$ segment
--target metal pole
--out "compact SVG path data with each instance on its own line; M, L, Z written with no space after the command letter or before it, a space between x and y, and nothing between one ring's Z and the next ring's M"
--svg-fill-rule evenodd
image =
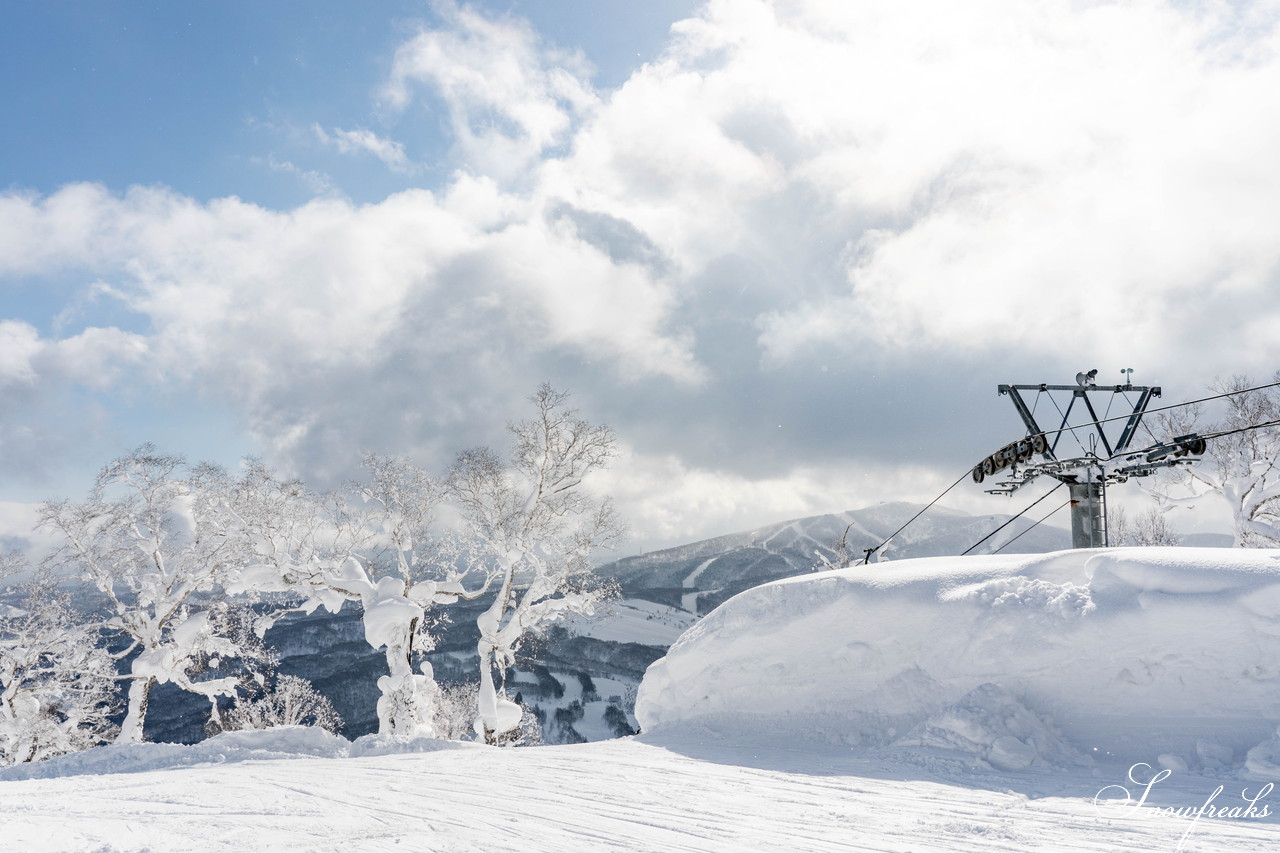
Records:
M1104 547L1106 543L1105 517L1103 508L1105 499L1105 487L1102 482L1068 483L1071 507L1072 537L1073 548L1093 548Z

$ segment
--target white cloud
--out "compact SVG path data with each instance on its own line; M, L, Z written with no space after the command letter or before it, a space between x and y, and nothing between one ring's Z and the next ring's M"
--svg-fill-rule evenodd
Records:
M511 328L527 327L530 335L549 342L581 349L592 357L616 358L628 376L666 375L683 382L698 382L705 376L689 350L688 334L661 334L676 302L671 291L640 265L616 262L605 253L581 240L573 229L561 224L537 220L506 228L483 239L486 279L507 291L503 301Z
M102 406L88 393L107 390L124 377L146 369L149 345L145 337L113 328L90 328L66 338L44 338L35 327L22 321L2 320L0 324L0 461L6 487L25 480L42 481L107 427ZM5 526L3 509L0 505L0 538L17 533Z
M36 382L37 374L32 364L32 359L41 349L38 331L28 323L6 320L0 322L0 388L10 384L32 385Z
M810 249L844 270L847 286L765 314L761 342L767 356L783 361L812 346L864 342L908 353L923 344L955 350L1006 348L1053 353L1069 346L1110 358L1141 344L1151 360L1183 366L1187 339L1231 335L1238 316L1278 310L1280 161L1267 153L1280 146L1280 116L1258 108L1280 84L1275 11L1246 33L1233 30L1225 7L1179 8L1157 4L1068 5L989 2L931 7L929 15L908 15L879 2L826 7L819 32L806 4L713 3L708 19L686 28L684 69L703 59L699 89L749 92L733 122L750 128L773 121L771 149L789 163L780 193L807 185L816 197L813 211L787 211L808 220L815 240ZM845 224L844 249L828 244L830 221ZM695 90L672 72L670 93ZM706 116L729 101L721 97L696 111ZM1278 353L1268 344L1253 360L1264 364Z
M90 388L101 390L110 388L127 372L143 363L149 355L148 341L144 336L111 328L91 327L74 336L49 342L34 362L39 366L41 375Z
M54 235L60 250L46 269L75 266L114 271L115 293L154 327L146 339L95 327L67 340L37 343L28 324L6 324L1 348L4 379L32 384L40 357L68 381L101 388L131 366L142 380L199 389L236 406L264 447L283 459L310 454L343 465L347 457L388 441L421 443L434 425L458 417L447 401L451 394L516 400L539 380L534 364L567 356L595 363L623 382L659 375L690 384L703 379L684 332L672 326L673 298L668 283L583 241L574 229L544 217L538 201L503 193L489 180L459 177L443 197L421 190L401 192L378 204L357 206L340 199L317 199L289 212L274 212L231 198L200 204L164 189L134 188L120 198L94 187L72 185L44 199L26 197L8 209L18 228ZM523 362L523 370L503 369L497 359ZM370 406L389 409L370 419Z
M417 170L406 154L402 143L380 137L367 129L344 130L335 127L330 134L317 124L313 128L313 132L321 142L344 154L368 153L380 160L391 170L403 174L410 174Z
M0 320L0 391L9 385L33 387L39 383L72 383L93 388L107 388L124 369L141 361L147 355L147 342L142 336L112 328L89 328L74 336L57 340L43 339L35 327L22 321Z
M92 184L74 184L43 200L34 193L16 192L0 193L0 275L51 274L70 267L101 264L111 253L110 246L118 241L119 235L108 231L112 224L103 220L102 211L111 202L105 187Z
M294 175L315 195L326 195L334 193L335 189L332 179L328 174L318 170L305 170L290 161L277 159L274 155L269 155L266 159L256 158L254 162L264 165L271 171Z
M490 18L471 8L443 0L432 4L444 26L424 29L398 49L382 98L394 110L405 110L414 99L416 86L425 86L435 93L446 108L457 148L470 167L483 174L503 179L515 177L544 151L566 141L577 117L593 109L598 99L586 81L590 68L580 55L548 47L526 21L514 18Z
M33 563L55 549L59 543L51 533L36 529L39 505L34 503L27 503L0 501L0 550L8 550L14 548L26 552L29 562Z
M929 501L949 484L934 471L922 466L839 462L821 466L801 465L776 476L753 476L691 464L676 454L646 454L625 443L614 466L593 476L591 487L612 497L629 526L629 541L624 551L647 550L690 542L702 536L739 532L785 520L856 509L883 501L885 480L894 479L909 486L894 493L895 500Z

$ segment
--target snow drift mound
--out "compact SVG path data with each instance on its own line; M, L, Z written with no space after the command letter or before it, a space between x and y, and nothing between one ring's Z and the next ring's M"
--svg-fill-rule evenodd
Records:
M971 769L1021 770L1034 766L1087 765L1091 761L1065 740L1050 719L1028 709L1006 690L998 685L986 683L965 694L961 699L931 716L893 744L894 751L910 759L922 759L934 763L938 755L958 758L961 765Z
M1136 548L911 560L792 578L748 590L725 603L684 634L645 674L635 712L645 732L697 727L736 736L758 735L872 746L893 744L961 751L1006 769L1077 761L1082 753L1150 760L1159 754L1178 756L1194 767L1243 762L1247 752L1274 737L1280 717L1280 551L1172 548ZM1269 749L1256 749L1249 770L1271 766Z

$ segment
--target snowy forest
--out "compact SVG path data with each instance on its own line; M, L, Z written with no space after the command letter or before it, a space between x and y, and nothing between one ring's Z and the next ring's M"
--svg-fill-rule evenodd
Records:
M281 725L318 725L334 732L341 723L330 702L302 679L277 673L268 633L277 619L358 602L368 645L385 653L386 673L377 680L378 732L392 736L476 738L489 744L537 742L537 723L505 692L503 680L524 640L569 614L589 615L616 590L593 575L592 560L623 533L609 500L595 500L581 487L585 478L608 463L615 453L612 431L579 418L563 394L544 384L531 398L532 417L508 426L513 443L506 459L486 447L464 450L449 471L437 476L402 458L370 454L364 459L365 479L323 495L250 459L235 473L143 446L101 468L86 501L49 501L41 507L40 525L57 533L61 547L32 567L18 552L4 555L1 572L6 588L0 623L0 760L7 764L36 761L102 744L141 742L152 688L168 682L207 700L207 733ZM452 603L489 600L477 621L479 669L473 682L442 691L423 655L435 646L435 631ZM65 587L74 579L92 586L104 600L103 612L79 613ZM445 511L457 522L449 529L438 522Z

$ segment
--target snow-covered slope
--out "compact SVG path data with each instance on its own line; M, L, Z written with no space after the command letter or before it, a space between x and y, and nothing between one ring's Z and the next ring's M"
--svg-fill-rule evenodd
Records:
M1280 835L1273 792L1259 797L1259 784L1226 780L1219 775L1174 774L1153 786L1141 807L1121 801L1119 787L1141 797L1145 789L1126 780L1124 767L1054 773L948 773L833 749L812 750L781 742L732 743L643 737L569 746L506 749L423 741L395 744L367 738L352 744L320 734L285 729L215 738L193 747L161 744L102 748L92 761L71 756L48 763L53 777L18 781L0 769L0 825L5 849L33 853L167 851L409 851L567 853L682 851L696 853L884 851L888 853L1103 853L1186 850L1201 853L1271 853ZM1218 785L1225 784L1214 803L1237 808L1237 817L1195 816ZM1258 801L1253 816L1245 817L1246 793Z
M1071 851L1183 850L1264 853L1280 845L1280 738L1280 551L1124 549L1028 556L924 559L786 579L739 595L690 628L646 674L637 708L644 735L582 745L507 749L430 740L346 739L299 728L222 735L193 746L149 744L112 747L0 771L0 828L6 849L29 851L255 850L566 851Z
M731 737L767 734L785 740L943 752L967 761L1005 768L1086 763L1097 755L1215 770L1233 767L1275 778L1276 728L1280 720L1280 551L1138 548L1061 552L1044 555L921 559L821 573L771 583L737 595L690 629L645 673L635 712L645 732L716 731Z

